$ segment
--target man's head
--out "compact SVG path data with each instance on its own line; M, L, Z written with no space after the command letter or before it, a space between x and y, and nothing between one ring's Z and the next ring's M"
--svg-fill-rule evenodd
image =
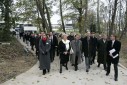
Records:
M44 32L41 32L41 36L43 36Z
M76 40L79 40L80 39L80 35L78 34L76 34L75 37Z
M114 34L113 33L110 37L111 40L116 40L116 35Z
M107 39L107 35L105 34L103 34L103 39L106 40Z
M95 37L95 32L92 32L91 35L93 37Z
M51 32L48 34L51 36L54 34Z
M102 39L102 35L100 34L98 37L99 40Z
M74 36L74 33L72 32L69 34L72 36Z
M87 32L87 37L90 37L91 35L91 33L89 32Z

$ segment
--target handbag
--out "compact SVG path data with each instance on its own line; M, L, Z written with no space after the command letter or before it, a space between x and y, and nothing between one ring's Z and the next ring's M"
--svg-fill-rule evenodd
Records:
M70 54L74 54L74 52L71 46L70 53Z

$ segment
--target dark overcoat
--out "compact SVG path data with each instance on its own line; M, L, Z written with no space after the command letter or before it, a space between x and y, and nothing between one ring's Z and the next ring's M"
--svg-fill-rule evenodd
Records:
M103 39L99 40L98 41L98 46L97 44L98 51L98 55L97 62L101 64L106 64L107 54L107 49L106 51L107 47L107 39L104 43Z
M113 57L114 56L117 54L120 55L119 54L121 47L121 42L117 40L116 39L114 43L112 47L112 41L110 41L112 40L108 41L107 46L107 51L108 55L107 58L107 62L112 62L114 64L118 64L119 62L119 55L118 57L114 58L109 55L110 54L109 51L113 49L117 50L113 53Z
M86 57L90 57L91 59L92 51L92 46L93 48L92 44L93 45L91 36L88 44L88 42L87 37L86 37L82 39L82 52L84 52L84 56Z
M71 47L69 42L69 50L66 50L66 45L61 41L60 40L59 44L58 48L59 46L60 59L60 63L63 64L67 63L69 60L70 51ZM65 52L67 51L69 53L66 55L63 53Z
M39 56L40 66L40 70L49 69L50 69L50 52L51 44L49 40L47 40L45 44L44 44L42 40L40 40L39 45ZM46 53L46 54L45 55L45 53Z

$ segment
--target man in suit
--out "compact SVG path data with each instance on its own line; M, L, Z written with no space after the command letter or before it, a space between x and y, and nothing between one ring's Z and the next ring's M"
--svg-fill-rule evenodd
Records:
M92 60L91 54L92 52L92 39L91 34L92 33L88 32L86 37L82 39L82 52L84 53L86 66L86 72L89 72L90 67Z
M35 39L35 35L33 34L31 34L30 38L29 38L31 47L32 48L30 49L34 51Z
M119 54L121 47L121 42L117 40L116 41L116 36L115 35L111 35L110 39L112 40L108 41L107 46L107 54L108 52L107 61L107 71L106 76L108 76L110 72L111 63L114 64L114 73L115 71L114 80L117 81L118 81L118 68L119 58Z
M93 47L92 52L92 56L91 54L92 58L92 63L95 63L95 60L97 48L97 42L98 44L97 39L95 36L95 33L93 31L91 35L92 39L92 47L93 45L92 49Z
M55 55L55 51L58 46L58 40L56 36L52 34L54 33L50 32L49 35L50 35L49 39L50 37L51 44L50 57L52 63L54 60Z

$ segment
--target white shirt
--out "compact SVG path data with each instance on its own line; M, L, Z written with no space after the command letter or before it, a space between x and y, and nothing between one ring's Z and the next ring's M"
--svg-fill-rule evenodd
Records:
M103 39L104 44L105 42L107 41Z
M112 47L113 47L115 40L113 40L112 43Z

